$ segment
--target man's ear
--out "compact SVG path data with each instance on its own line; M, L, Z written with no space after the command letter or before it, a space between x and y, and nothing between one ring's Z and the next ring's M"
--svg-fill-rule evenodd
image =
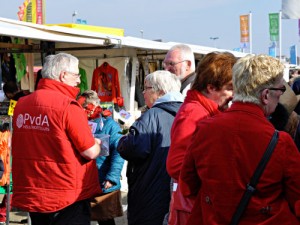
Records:
M263 105L267 105L269 101L270 93L269 89L264 89L261 93L261 101Z
M61 71L59 76L59 80L62 82L66 81L65 80L66 71L65 73L65 71Z
M192 64L190 60L187 60L188 67L191 68L191 64Z

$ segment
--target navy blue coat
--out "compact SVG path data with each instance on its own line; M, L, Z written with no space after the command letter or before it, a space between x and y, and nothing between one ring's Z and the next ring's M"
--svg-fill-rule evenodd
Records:
M170 200L170 178L166 170L166 160L170 144L170 130L175 116L182 102L164 102L155 105L147 111L130 127L128 135L120 139L118 147L120 154L124 159L128 160L127 175L129 192L128 193L128 225L158 225L162 224L165 214L168 212Z

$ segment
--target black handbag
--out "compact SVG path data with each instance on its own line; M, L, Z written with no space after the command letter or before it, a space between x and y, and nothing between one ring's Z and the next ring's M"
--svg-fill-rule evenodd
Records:
M243 213L247 207L248 204L253 194L256 190L256 186L268 162L277 143L279 135L279 133L276 129L269 144L264 154L255 171L249 183L247 184L246 189L233 216L231 220L231 221L230 225L236 225L238 224Z

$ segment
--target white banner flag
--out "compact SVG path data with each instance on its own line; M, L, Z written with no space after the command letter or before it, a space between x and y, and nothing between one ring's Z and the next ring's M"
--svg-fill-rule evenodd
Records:
M282 19L300 19L300 0L282 0Z

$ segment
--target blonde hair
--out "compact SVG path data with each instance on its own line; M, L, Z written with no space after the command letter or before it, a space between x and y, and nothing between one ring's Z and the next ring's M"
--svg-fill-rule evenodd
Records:
M260 96L261 90L271 87L282 79L284 70L284 65L277 59L270 56L261 54L256 56L248 55L238 60L233 67L233 86L234 94L233 101L249 102L257 104L261 104Z

